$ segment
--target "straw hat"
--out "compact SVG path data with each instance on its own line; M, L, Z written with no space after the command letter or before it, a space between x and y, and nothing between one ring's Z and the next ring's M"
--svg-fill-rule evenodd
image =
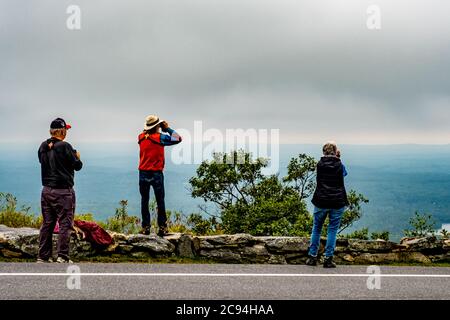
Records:
M159 117L155 115L150 115L146 117L146 121L144 125L144 130L150 130L158 125L164 121L164 120L159 119Z

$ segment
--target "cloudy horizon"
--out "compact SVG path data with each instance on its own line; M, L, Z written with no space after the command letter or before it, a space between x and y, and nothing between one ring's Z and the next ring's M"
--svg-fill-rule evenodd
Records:
M73 125L71 141L134 141L147 114L159 114L176 128L193 129L195 121L202 121L204 129L280 129L280 143L320 143L331 139L343 144L450 144L450 19L450 2L441 0L421 1L381 1L349 0L343 5L335 1L190 0L181 2L172 0L89 1L85 0L43 0L19 3L14 0L2 0L0 4L0 142L40 141L48 135L48 125L53 118L61 116ZM81 30L66 29L67 8L71 3L81 7ZM381 10L381 30L369 30L366 25L367 16L366 9L371 4L377 4Z

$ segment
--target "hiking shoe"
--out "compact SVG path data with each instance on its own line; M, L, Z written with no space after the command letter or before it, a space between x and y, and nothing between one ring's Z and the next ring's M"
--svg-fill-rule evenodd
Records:
M56 261L58 263L68 263L72 264L74 262L69 259L66 259L62 257L58 257Z
M41 264L44 263L52 263L53 261L53 259L52 258L46 259L44 259L38 258L36 262L37 263Z
M333 261L333 257L325 257L323 265L324 268L336 268L336 264Z
M144 229L143 227L139 233L140 234L146 235L150 235L150 227L144 227Z
M312 256L308 255L308 259L306 261L306 265L311 266L317 266L317 257Z
M157 235L161 237L165 236L166 234L167 236L168 231L167 227L160 227L158 232Z

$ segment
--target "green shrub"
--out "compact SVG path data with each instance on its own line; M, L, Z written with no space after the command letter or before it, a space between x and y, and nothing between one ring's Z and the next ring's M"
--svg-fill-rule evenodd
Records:
M172 212L171 210L166 210L167 220L167 225L169 232L176 233L189 233L189 230L187 226L187 222L185 222L185 219L181 212L176 211Z
M379 232L372 232L371 235L371 239L374 240L381 239L387 241L389 241L390 234L389 231L383 231Z
M74 220L79 220L93 222L100 223L96 221L95 220L92 213L86 213L84 214L75 214Z
M42 221L42 217L37 217L30 213L30 208L23 206L19 208L17 206L17 199L12 195L8 193L0 193L0 223L9 227L18 228L23 227L40 228Z
M207 219L203 218L201 214L196 213L190 214L187 219L187 224L193 234L198 235L206 235L219 234L223 233L220 225L217 220L214 216Z
M429 235L435 235L436 223L431 214L420 214L417 210L412 218L411 216L409 223L411 229L404 230L404 235L407 237L423 237Z
M340 235L340 237L351 239L368 240L369 240L369 229L367 228L362 228L364 229L353 231L353 232L348 234Z
M128 216L128 200L121 200L119 203L120 207L116 209L114 217L108 218L104 226L105 229L116 232L128 234L135 234L139 232L140 228L140 219L134 216Z

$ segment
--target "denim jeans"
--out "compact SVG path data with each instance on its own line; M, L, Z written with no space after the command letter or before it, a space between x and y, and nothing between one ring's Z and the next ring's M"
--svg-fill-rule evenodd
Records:
M42 259L47 260L52 257L52 243L53 233L56 223L59 222L59 233L57 247L58 256L69 260L69 246L70 238L73 228L73 223L76 197L73 189L55 189L48 187L42 187L41 203L43 222L40 229L38 257Z
M158 227L166 227L167 220L165 206L164 174L160 171L144 171L140 170L139 173L139 183L141 198L141 203L142 225L143 228L150 227L151 222L150 219L149 205L150 195L150 188L153 188L157 204L158 222Z
M309 251L309 256L317 256L319 248L320 242L320 238L322 230L323 225L327 216L329 216L329 223L327 233L327 240L325 250L325 257L332 257L334 253L336 242L337 233L340 226L340 221L345 209L345 207L338 209L325 209L314 207L314 219Z

